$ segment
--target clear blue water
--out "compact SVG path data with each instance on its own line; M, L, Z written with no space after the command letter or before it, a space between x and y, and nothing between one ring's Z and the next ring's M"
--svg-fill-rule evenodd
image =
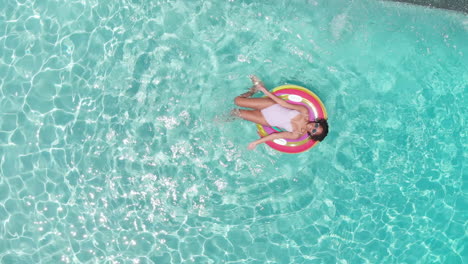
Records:
M360 0L262 1L58 1L0 0L0 263L464 263L468 262L468 182L466 174L466 127L468 76L468 17L463 14L396 3ZM270 88L287 83L304 85L321 97L329 113L330 135L310 152L295 155L281 154L261 145L254 151L247 150L247 144L257 137L254 125L241 121L223 121L234 106L232 99L251 85L247 75L257 73Z

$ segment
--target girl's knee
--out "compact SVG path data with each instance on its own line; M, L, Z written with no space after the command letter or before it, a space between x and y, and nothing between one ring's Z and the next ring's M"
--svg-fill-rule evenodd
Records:
M237 106L241 106L242 102L243 99L245 99L239 96L237 96L236 98L235 96L234 102Z

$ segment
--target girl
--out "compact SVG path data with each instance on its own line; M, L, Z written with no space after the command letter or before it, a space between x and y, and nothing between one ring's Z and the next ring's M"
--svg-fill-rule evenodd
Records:
M287 131L274 133L254 141L249 144L248 148L253 149L259 144L279 138L288 139L297 139L307 133L312 140L321 141L328 135L328 122L324 119L310 121L308 109L305 106L292 104L278 97L267 90L262 82L256 76L252 75L250 77L254 85L249 91L236 97L235 104L241 107L250 108L252 109L236 109L231 113L246 120L262 125L279 127ZM258 91L262 92L268 97L262 98L249 98Z

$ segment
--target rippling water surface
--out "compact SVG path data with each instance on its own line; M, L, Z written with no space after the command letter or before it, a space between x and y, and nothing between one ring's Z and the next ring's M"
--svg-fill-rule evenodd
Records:
M459 263L468 262L467 220L468 216L468 187L465 162L468 73L468 17L464 14L386 2L362 0L270 1L89 1L60 1L0 0L0 263ZM287 83L303 85L319 95L327 107L331 132L326 140L308 152L296 155L281 154L265 146L249 152L246 145L257 137L254 125L239 120L229 121L227 116L233 105L232 99L250 86L247 76L250 72L259 75L270 88Z

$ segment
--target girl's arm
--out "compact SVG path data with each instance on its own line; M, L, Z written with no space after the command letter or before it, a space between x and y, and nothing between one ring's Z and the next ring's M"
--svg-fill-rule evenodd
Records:
M263 86L259 86L259 88L258 89L262 91L265 95L272 99L276 103L286 108L299 111L300 113L308 115L308 109L305 107L301 105L297 105L289 103L270 92Z
M248 147L248 149L253 149L259 144L264 143L268 141L272 141L272 140L281 138L288 139L296 139L300 137L300 135L296 133L290 132L280 132L278 133L274 133L259 139L250 143Z

